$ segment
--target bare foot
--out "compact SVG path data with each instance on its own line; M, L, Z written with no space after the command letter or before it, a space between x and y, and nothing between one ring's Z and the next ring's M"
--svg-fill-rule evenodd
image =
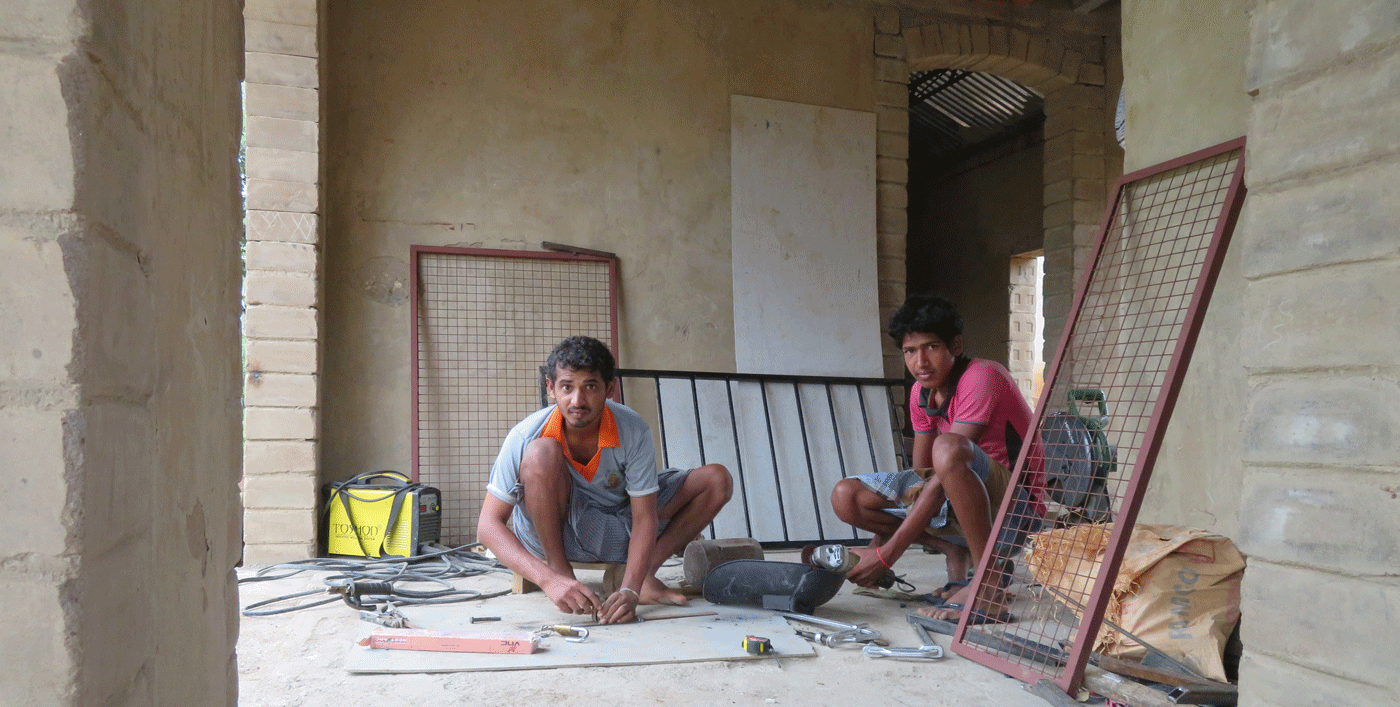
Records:
M688 603L688 599L680 592L668 587L653 575L643 581L639 604L644 605L684 605Z

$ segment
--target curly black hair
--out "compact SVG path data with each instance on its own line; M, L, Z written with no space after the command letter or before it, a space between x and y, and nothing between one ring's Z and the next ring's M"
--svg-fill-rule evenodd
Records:
M963 321L955 306L947 299L933 295L910 295L900 308L892 317L889 324L888 333L897 347L902 347L906 336L911 333L925 333L935 335L951 348L954 338L963 333Z
M610 350L599 340L584 336L575 336L564 339L552 350L545 365L545 374L551 382L556 380L558 366L575 371L595 371L600 375L605 383L610 383L615 377L615 360Z

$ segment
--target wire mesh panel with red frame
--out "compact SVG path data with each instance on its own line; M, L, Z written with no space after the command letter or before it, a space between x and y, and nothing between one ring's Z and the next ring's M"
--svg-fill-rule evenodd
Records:
M453 546L474 542L476 525L492 464L508 431L519 421L542 406L539 371L553 347L568 336L583 335L599 339L617 355L617 259L590 254L412 246L412 324L412 467L414 479L443 492L442 543Z
M989 542L971 589L973 598L954 632L954 652L1032 684L1048 678L1072 695L1082 683L1085 664L1095 643L1131 531L1243 198L1244 138L1240 138L1122 177L1103 223L1099 241L1079 290L1036 411L1035 428L1016 465L1016 485L1042 497L1050 513L1025 547ZM1001 589L1011 585L1017 566L1028 558L1035 561L1038 590L1016 600L1019 621L978 623L976 617L1003 617L1007 602ZM1107 543L1103 556L1088 558L1075 554L1069 544L1048 542L1065 534L1096 534ZM1013 493L1008 493L992 530L995 539L1005 527L1041 520L1009 513Z

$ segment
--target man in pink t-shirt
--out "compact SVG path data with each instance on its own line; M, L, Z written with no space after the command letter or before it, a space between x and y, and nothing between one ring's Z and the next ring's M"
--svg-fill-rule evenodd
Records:
M991 522L1006 493L1013 488L1010 473L1032 426L1032 413L1007 370L996 362L964 356L961 318L950 301L920 294L909 298L891 320L889 334L903 352L906 367L915 380L908 405L914 430L913 469L861 475L840 481L832 492L833 509L842 520L876 535L868 548L855 550L861 560L847 578L866 587L880 579L913 543L924 544L946 555L950 580L939 595L952 607L920 611L936 618L957 620L966 598L966 576L972 561L981 557L991 537ZM996 540L998 557L1008 557L1037 528L1045 512L1042 473L1032 468L1026 490L1016 489L1007 526ZM977 615L973 622L994 621L1005 617ZM965 545L944 536L961 537ZM999 568L1009 580L1010 568Z

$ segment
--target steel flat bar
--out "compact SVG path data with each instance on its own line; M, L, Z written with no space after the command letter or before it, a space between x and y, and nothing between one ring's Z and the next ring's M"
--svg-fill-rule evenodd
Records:
M783 532L783 541L791 541L787 525L785 507L783 502L782 483L780 478L775 439L773 434L771 413L769 408L766 383L760 383L760 388L763 405L764 416L771 456L780 521Z
M894 384L903 385L904 381L900 379L834 376L830 377L794 375L739 373L704 372L644 369L628 369L618 368L616 374L620 376L635 377L651 377L685 379L693 377L699 380L723 380L747 382L794 383L821 384L879 385Z
M793 390L803 448L812 495L813 508L818 534L818 539L824 541L826 538L821 518L821 504L818 496L817 487L809 443L799 385L793 384Z
M700 413L696 380L693 375L689 378L692 397L692 401L696 431L696 436L701 466L707 464L704 444L704 436ZM712 519L709 525L710 536L712 539L717 537L714 523Z
M880 470L873 441L873 436L870 427L868 411L863 393L863 388L856 386L857 393L860 406L861 418L863 423L871 460L871 471L876 472Z
M749 500L747 496L747 485L745 480L742 451L739 442L739 436L733 398L732 384L726 380L725 385L734 443L735 457L745 520L747 536L754 537L749 504Z
M658 424L660 428L660 433L663 462L662 464L663 468L669 468L669 457L667 451L667 444L666 429L664 409L665 406L661 386L661 378L653 376L655 385L657 404Z

